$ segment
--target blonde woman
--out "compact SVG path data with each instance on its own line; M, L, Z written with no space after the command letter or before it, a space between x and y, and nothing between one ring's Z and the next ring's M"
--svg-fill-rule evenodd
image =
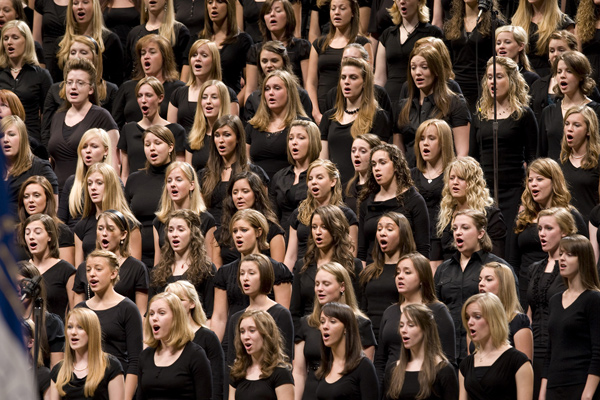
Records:
M533 71L527 55L528 43L528 37L526 32L521 26L505 25L496 29L496 41L495 48L498 56L506 57L511 59L517 63L519 70L529 87L537 80L541 77Z

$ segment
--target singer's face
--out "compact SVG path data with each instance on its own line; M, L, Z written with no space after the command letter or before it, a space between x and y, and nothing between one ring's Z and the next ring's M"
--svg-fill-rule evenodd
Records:
M487 86L491 96L493 96L495 91L498 100L503 99L507 96L509 88L509 80L504 67L500 65L496 64L496 85L494 88L493 71L493 65L489 65L487 72Z

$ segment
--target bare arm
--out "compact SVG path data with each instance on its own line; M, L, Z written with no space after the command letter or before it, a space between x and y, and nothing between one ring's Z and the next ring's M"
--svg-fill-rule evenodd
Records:
M246 143L246 153L248 160L252 161L251 160L250 152L251 150L251 145Z
M166 119L171 123L176 123L178 122L177 119L178 108L176 107L171 103L169 103L167 117Z
M590 400L594 398L594 394L596 393L596 390L600 381L600 377L596 375L592 375L588 374L584 390L582 394L582 400Z
M374 83L381 86L384 86L387 80L387 72L386 53L386 49L380 42L377 48L376 65L375 70Z
M372 67L374 63L374 58L373 45L369 42L364 45L365 50L368 52L369 56L369 63Z
M72 310L76 304L75 301L75 293L73 290L74 283L75 273L71 275L67 281L65 290L66 289L69 300L69 308Z
M50 369L51 369L59 362L64 359L64 352L53 352L51 353L50 354Z
M76 305L86 300L85 298L85 294L83 293L74 293L74 304Z
M287 250L285 255L284 264L292 271L296 261L297 257L298 249L298 245L297 232L294 228L290 227L289 229L288 242Z
M531 363L527 362L522 365L516 373L515 378L517 389L517 400L527 400L532 399L533 393L533 371Z
M306 82L308 78L308 76L309 60L307 59L300 61L301 70L302 74L303 82Z
M227 295L226 291L215 287L214 292L214 303L213 314L211 320L211 330L216 334L220 341L224 341L223 340L225 329L227 323L228 311L228 306Z
M590 223L588 223L589 235L590 241L592 245L594 252L596 262L597 261L599 257L600 251L600 247L598 242L597 237L598 228L597 228Z
M294 34L294 36L298 38L302 37L301 27L302 25L302 3L301 1L297 1L292 4L292 6L293 10L296 21L296 26Z
M229 385L229 395L228 399L231 400L235 400L235 395L236 389Z
M183 82L187 82L190 73L190 69L189 65L183 65L182 68L180 76L180 80Z
M349 234L353 245L354 247L353 252L353 256L356 257L357 256L358 238L358 225L354 225L349 227Z
M538 400L545 400L546 398L547 383L547 379L546 378L542 378L540 388L539 396Z
M328 141L322 140L321 139L322 148L319 159L320 158L323 159L329 159Z
M275 301L284 307L288 309L290 306L292 286L291 283L282 283L273 287L273 291L275 296Z
M193 154L189 152L186 149L185 156L185 162L191 165L192 163Z
M313 117L316 123L319 124L322 116L318 103L317 87L318 85L318 54L313 46L310 53L308 72L308 78L305 84L305 88L309 95L311 101L313 105Z
M33 34L34 41L36 41L41 44L43 40L42 35L42 28L43 16L36 11L34 11L33 30L32 34Z
M307 376L307 370L306 361L304 355L304 350L305 342L303 341L295 344L293 365L293 375L295 386L294 390L295 392L295 400L302 400L306 380Z
M244 24L243 11L243 7L239 1L236 1L236 20L238 27L240 31L244 31Z
M75 247L73 246L68 246L70 247L65 247L59 248L59 258L68 262L73 265L75 265Z
M119 131L116 129L112 129L107 132L109 136L111 141L112 153L113 160L112 161L112 165L117 173L120 171L120 153L118 149L117 148L117 144L119 140Z
M528 328L523 328L514 334L513 338L514 342L514 347L518 350L525 354L530 360L533 360L533 337L532 330Z
M290 383L288 384L280 385L275 389L276 395L277 400L294 400L294 385Z
M82 246L82 242L77 235L74 235L75 249L75 264L73 265L80 265L83 261L84 254L83 251Z
M464 382L464 378L461 372L459 370L459 400L468 400L468 395L465 389Z
M138 376L134 374L127 374L125 378L124 387L124 396L120 397L120 398L129 399L133 399L134 395L135 395L138 381ZM112 397L109 398L112 400Z
M148 297L148 293L146 292L136 291L135 294L135 302L138 308L143 319L147 309Z
M51 379L50 383L49 392L49 396L50 400L60 400L60 396L56 387L56 384Z
M122 167L120 176L122 181L124 185L126 184L129 173L130 173L129 168L128 156L126 152L122 150L121 151Z
M284 262L285 258L285 240L283 235L278 235L273 238L269 244L270 250L270 257L279 262Z
M470 128L470 124L460 127L456 127L452 129L453 133L456 152L458 158L468 156L469 152L469 144Z
M244 102L246 102L248 98L258 87L258 69L257 65L246 64L246 84L245 89L246 87ZM259 61L257 58L257 64Z
M132 230L130 238L130 252L133 257L139 260L141 260L142 252L141 237L141 233L139 228Z
M230 105L230 114L233 115L239 116L240 112L240 104L235 102L231 102Z
M360 29L359 29L361 34L365 36L369 36L368 28L370 16L371 14L371 8L369 7L361 7L359 10L360 19L359 24Z
M310 19L310 23L308 37L309 42L312 43L321 35L321 28L320 30L318 11L311 10Z
M205 237L205 241L210 244L214 242L215 242L214 234L216 230L216 227L213 227L207 231ZM212 260L217 256L216 252L214 250L214 246L210 245L204 247L206 247L208 257Z
M433 7L433 12L432 25L434 25L440 28L441 29L443 29L443 24L444 14L442 6L442 1L440 0L434 0Z
M363 349L363 351L368 359L372 361L374 360L375 350L375 346L370 346L368 347Z
M528 307L527 314L529 318L531 324L532 318L532 312L531 307Z
M155 227L153 227L153 237L155 253L154 258L154 265L158 265L161 255L161 248L159 242L159 234Z
M109 400L113 400L113 399L117 400L124 399L130 399L133 397L125 397L125 385L124 380L122 375L118 375L111 380L108 384L108 390Z

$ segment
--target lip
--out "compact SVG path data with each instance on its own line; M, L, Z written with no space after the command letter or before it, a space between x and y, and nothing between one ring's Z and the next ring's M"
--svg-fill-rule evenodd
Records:
M152 335L156 337L160 330L160 326L156 324L155 323L152 327L152 332L154 334Z
M28 209L30 216L37 208L38 207L34 204L29 204L31 205L28 205L27 209Z
M460 249L461 248L464 246L464 239L460 237L456 237L458 238L455 238L456 247Z
M178 247L180 243L180 240L178 239L172 239L171 242L172 247Z
M241 248L243 246L244 242L244 241L239 239L235 241L235 244L236 248Z
M37 243L33 241L30 241L28 244L30 251L34 251L37 247Z
M88 281L88 282L90 286L90 287L94 288L99 285L99 280L95 279L92 279Z
M142 105L140 108L143 114L144 115L148 115L149 111L149 106L145 105Z
M110 243L108 239L102 239L100 243L102 248L107 249L109 247Z

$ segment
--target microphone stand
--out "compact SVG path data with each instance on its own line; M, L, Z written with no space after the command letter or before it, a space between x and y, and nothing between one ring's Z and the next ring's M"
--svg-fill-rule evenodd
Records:
M495 37L495 33L497 25L497 10L494 10L494 1L490 2L491 23L492 45L493 49L492 53L493 79L493 85L494 89L493 94L493 113L494 115L492 124L493 134L493 165L494 187L494 200L497 206L498 204L499 179L498 164L499 159L498 150L498 126L497 111L496 64Z
M34 349L33 360L36 372L38 371L39 367L38 362L40 345L39 340L42 318L43 300L41 296L38 296L35 298L33 311L34 319Z

